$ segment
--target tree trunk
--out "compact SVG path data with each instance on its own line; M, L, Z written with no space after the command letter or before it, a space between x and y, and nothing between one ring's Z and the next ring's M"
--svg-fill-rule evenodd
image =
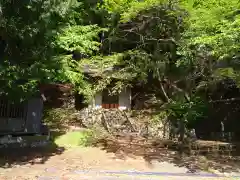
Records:
M160 81L160 87L163 94L167 102L171 101L170 100L170 99L167 94L164 88L162 83Z
M179 133L180 137L179 135L179 141L182 142L184 141L185 129L184 121L181 120L179 125L180 125L179 129Z
M224 134L224 130L225 132L224 127L225 129L224 123L225 122L221 121L221 139L224 140L225 139Z
M184 151L184 139L186 128L185 130L185 125L183 120L180 120L180 124L178 125L180 125L179 130L179 139L180 145L179 149L180 147L179 151L180 155L182 155Z

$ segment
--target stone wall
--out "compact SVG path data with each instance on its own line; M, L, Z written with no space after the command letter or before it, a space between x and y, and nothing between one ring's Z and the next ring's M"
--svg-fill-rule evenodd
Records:
M124 111L117 109L102 109L86 108L84 109L78 113L80 118L82 122L85 126L90 128L96 126L100 126L102 127L107 131L112 134L133 133L145 137L170 138L169 137L169 130L168 123L164 123L164 121L152 122L151 117L152 119L151 114L145 114L139 111L139 114L135 114L131 111Z

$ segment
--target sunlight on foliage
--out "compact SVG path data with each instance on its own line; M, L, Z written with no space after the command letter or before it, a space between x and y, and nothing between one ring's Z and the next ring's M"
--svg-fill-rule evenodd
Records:
M98 40L99 38L98 36L100 32L104 30L96 25L91 25L87 26L71 26L64 29L59 35L56 44L61 48L71 52L76 51L77 51L83 54L90 55L99 50L99 48L100 44Z
M122 89L128 86L141 88L137 90L152 94L168 106L169 113L179 120L190 121L202 117L208 104L203 99L211 100L208 90L220 80L228 78L233 79L240 85L240 56L239 52L240 46L239 40L240 34L240 5L239 0L161 0L109 0L99 1L95 0L87 1L69 0L65 1L57 0L18 1L18 7L10 1L2 1L0 16L0 56L1 94L13 99L27 99L37 92L39 96L38 86L44 83L68 83L72 85L75 93L82 94L88 102L94 95L96 91L100 91L109 85L113 85L111 93L118 93Z
M54 143L60 147L72 148L73 147L84 146L82 147L90 145L93 137L93 132L89 130L81 130L83 131L75 132L67 132L67 133L62 135L58 137L54 140Z

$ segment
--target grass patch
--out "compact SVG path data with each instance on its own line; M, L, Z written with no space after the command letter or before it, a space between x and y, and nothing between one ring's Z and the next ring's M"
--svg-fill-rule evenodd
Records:
M94 138L94 134L93 131L89 130L82 130L84 131L67 132L64 134L57 137L54 141L54 142L57 146L69 148L72 147L83 146L85 147L90 145Z

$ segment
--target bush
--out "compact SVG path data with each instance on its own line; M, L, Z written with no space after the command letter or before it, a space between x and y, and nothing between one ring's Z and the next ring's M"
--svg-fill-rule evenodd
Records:
M169 104L168 109L169 115L175 118L176 121L181 121L185 123L187 125L194 124L196 121L205 117L207 113L208 108L208 104L200 97L192 97L190 101L174 101Z
M73 108L57 108L53 109L49 109L45 110L44 115L44 122L49 126L53 128L61 128L65 125L70 125L68 124L76 123L78 120L76 116L76 110Z

